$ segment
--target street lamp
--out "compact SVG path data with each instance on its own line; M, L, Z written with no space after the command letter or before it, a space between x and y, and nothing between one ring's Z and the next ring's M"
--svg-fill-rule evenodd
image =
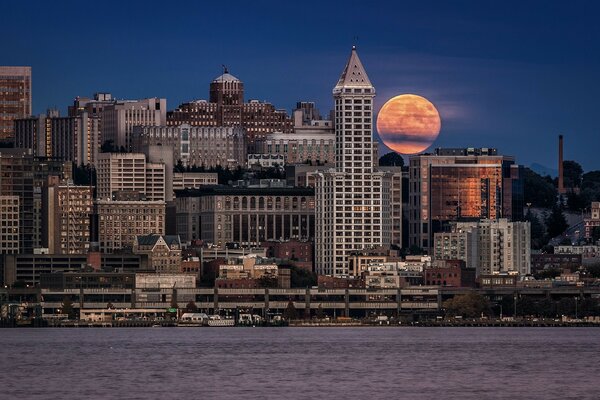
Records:
M577 321L578 317L578 297L575 297L575 318Z

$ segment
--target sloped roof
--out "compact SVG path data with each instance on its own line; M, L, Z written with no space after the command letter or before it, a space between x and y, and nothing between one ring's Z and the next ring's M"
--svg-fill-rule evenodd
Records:
M372 85L356 51L356 47L353 45L349 59L338 81L336 88L347 87L372 87Z
M136 239L139 246L154 246L161 237L162 236L164 240L169 247L173 244L180 245L180 239L178 235L164 235L164 236L157 234L151 234L147 235L137 236Z
M213 83L230 82L242 82L238 78L234 76L227 72L225 72L225 73L217 77L213 80Z

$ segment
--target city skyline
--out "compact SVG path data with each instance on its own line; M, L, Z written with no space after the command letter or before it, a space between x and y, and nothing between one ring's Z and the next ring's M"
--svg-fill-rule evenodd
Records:
M597 141L593 93L600 89L594 71L600 62L597 49L599 32L592 19L596 5L582 2L570 7L552 4L539 9L536 4L469 7L468 2L454 6L438 4L436 16L428 16L425 9L417 5L382 4L357 10L361 3L353 2L343 9L331 4L297 9L285 4L262 3L254 8L230 1L237 13L228 13L217 5L189 5L186 14L161 7L138 7L131 2L118 10L89 10L87 5L38 5L18 35L10 29L25 11L24 5L11 5L8 14L16 17L2 23L2 32L7 38L4 65L31 65L33 70L33 113L38 114L50 107L66 108L75 96L88 96L97 91L107 91L119 98L164 97L170 110L185 101L208 97L208 82L218 75L223 63L246 84L248 98L266 100L289 112L298 100L315 101L324 115L333 107L329 93L352 44L356 43L378 93L374 103L376 111L390 98L398 94L413 93L426 97L441 111L442 131L432 147L497 147L502 153L514 155L523 165L538 163L551 168L556 166L556 138L559 133L565 134L565 159L578 160L586 170L596 169L592 153L585 150ZM95 27L107 20L112 28L93 36L73 34L76 23L85 15L88 26ZM261 14L268 24L251 24ZM337 30L330 29L332 18L337 15ZM51 23L58 18L67 22L58 25ZM220 22L237 28L223 29ZM357 18L365 19L357 29ZM239 32L255 32L240 37ZM560 25L552 23L560 17Z

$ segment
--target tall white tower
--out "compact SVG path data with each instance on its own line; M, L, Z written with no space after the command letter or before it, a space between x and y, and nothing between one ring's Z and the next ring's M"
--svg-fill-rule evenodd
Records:
M381 173L373 171L373 142L372 138L373 102L375 91L359 58L354 45L349 59L333 92L335 103L336 169L318 172L316 182L316 272L323 275L342 276L349 276L348 256L352 252L367 249L389 242L389 238L382 237L389 234L389 229L384 229L389 223L389 218L384 221L381 202L389 195L389 188Z

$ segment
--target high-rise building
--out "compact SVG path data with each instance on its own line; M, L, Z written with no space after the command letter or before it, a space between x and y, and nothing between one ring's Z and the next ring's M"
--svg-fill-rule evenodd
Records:
M168 126L176 126L187 123L191 126L220 127L226 127L239 126L245 129L247 139L248 153L255 153L254 144L255 139L262 138L267 134L273 132L293 132L293 122L285 110L278 110L272 104L255 100L244 102L244 86L242 81L225 70L223 74L215 78L210 84L209 101L199 100L181 104L176 110L170 111L167 115Z
M122 250L130 250L132 249L137 236L156 234L165 235L165 201L114 200L96 200L96 207L98 218L98 235L99 247L101 252L111 253Z
M50 254L85 254L89 251L91 219L93 212L93 188L89 186L75 186L71 182L59 183L55 180L43 189L43 196L42 200L43 206L43 232L42 245L48 249Z
M0 149L0 194L18 196L19 200L19 250L23 253L33 253L33 249L41 246L42 214L42 188L47 181L49 176L56 176L60 179L72 177L72 163L52 158L35 157L30 150L16 149Z
M19 254L19 197L14 195L0 195L0 254Z
M46 115L19 119L14 120L15 136L15 148L31 149L37 157L52 157L74 162L78 165L94 164L100 147L99 119L91 116L86 112L82 112L76 116L60 117L57 110L49 110Z
M158 98L149 98L140 100L121 100L115 101L111 104L104 105L100 114L101 119L102 139L105 142L110 140L115 147L122 147L127 150L131 150L131 137L134 126L142 125L147 126L162 126L166 125L166 99Z
M246 137L244 129L238 126L234 127L212 127L192 126L188 124L183 124L176 126L139 126L134 128L132 146L134 151L143 152L147 146L161 146L172 149L174 162L181 161L184 166L203 166L209 168L219 166L226 168L234 168L245 165L246 159Z
M98 157L97 168L97 198L103 200L112 199L116 192L137 192L145 196L146 200L151 201L165 201L167 192L165 182L165 164L161 163L152 163L146 161L146 155L139 153L100 153Z
M31 67L27 66L0 66L0 141L11 141L14 137L14 131L13 120L27 117L32 114L32 90Z
M463 260L468 268L475 268L477 276L501 273L516 273L522 276L529 274L531 270L531 246L530 223L521 221L511 222L505 218L495 220L487 219L471 222L462 222L452 223L449 232L439 232L434 234L434 259L439 260Z
M354 47L348 61L337 84L333 90L335 106L336 168L318 173L316 177L316 217L317 221L315 246L316 252L316 271L321 275L346 276L350 274L348 256L355 251L376 247L390 242L390 230L385 227L390 223L389 212L389 196L390 185L385 182L384 173L373 171L373 147L372 132L374 88L371 83Z
M506 218L514 220L523 219L523 193L521 167L516 165L513 157L498 155L496 150L487 148L477 149L438 149L432 154L423 154L410 157L409 166L409 246L417 246L429 251L432 249L434 233L443 231L452 221L476 221L480 219L491 219Z

